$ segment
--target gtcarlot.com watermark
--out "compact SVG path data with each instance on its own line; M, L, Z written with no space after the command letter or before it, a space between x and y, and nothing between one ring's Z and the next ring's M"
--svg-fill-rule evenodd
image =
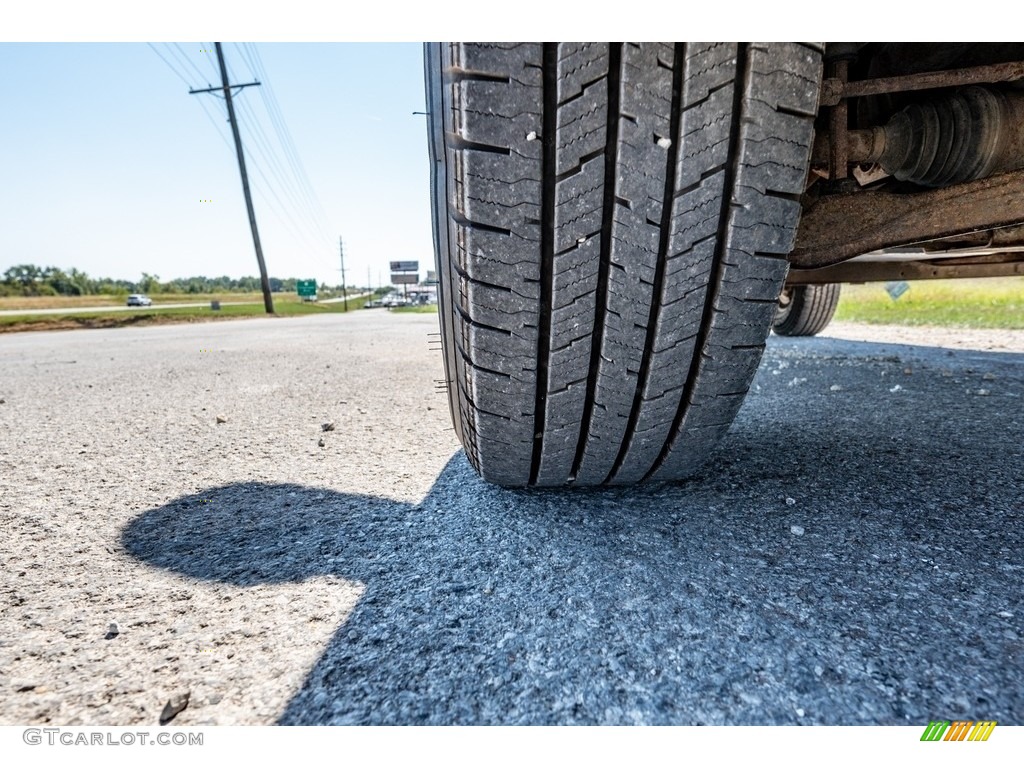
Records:
M118 733L107 731L95 731L61 728L26 728L21 735L23 740L27 745L102 746L144 746L149 745L172 746L202 746L204 733L173 731L125 731Z

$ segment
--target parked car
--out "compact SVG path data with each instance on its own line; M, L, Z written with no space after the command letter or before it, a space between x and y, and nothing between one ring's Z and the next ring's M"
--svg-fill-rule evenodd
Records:
M134 306L152 306L152 301L148 296L141 294L130 294L127 299L127 306L131 307Z
M388 308L395 307L410 306L411 301L399 294L389 294L382 298L381 306L388 307Z

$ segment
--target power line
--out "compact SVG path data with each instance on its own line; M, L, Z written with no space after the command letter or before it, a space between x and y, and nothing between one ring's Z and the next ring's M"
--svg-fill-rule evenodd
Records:
M190 61L176 50L168 43L163 43L164 49L168 56L184 71L191 83L193 76L194 67L190 67ZM196 82L202 82L203 78Z
M250 152L246 149L246 156L253 168L264 182L267 189L280 206L280 211L273 206L261 187L256 184L255 189L259 192L279 221L289 229L291 235L298 241L306 241L302 244L315 250L316 246L304 233L302 229L294 220L288 212L287 208L277 195L273 186L269 181L263 171ZM282 217L281 212L291 223L291 227Z
M191 87L191 83L177 70L175 66L170 63L159 51L153 44L147 42L146 44L168 67L187 87Z
M297 198L293 182L281 164L277 154L262 128L257 116L247 105L242 111L246 118L246 124L248 136L253 139L251 145L256 148L268 164L267 169L275 178L285 195L290 201L297 214L305 214L310 225L314 223L312 215L308 208Z
M175 65L168 61L152 43L145 43L163 62L187 87L192 88L192 83L178 69ZM209 111L203 101L199 99L198 103L207 118L213 126L223 142L230 148L230 144L220 125Z
M197 82L202 82L204 75L198 67L178 43L171 43L181 56L186 62L189 67L198 75L199 79ZM210 81L207 77L207 85L210 85Z
M226 146L230 149L231 147L230 143L221 126L217 121L215 117L211 114L203 100L197 100L204 113L215 129L217 133Z
M324 250L323 246L311 236L308 225L303 226L292 215L291 210L298 214L309 212L296 203L290 185L281 179L275 155L262 145L262 141L249 141L246 148L247 157L251 159L253 166L266 185L266 188L276 201L276 205L264 194L261 185L254 185L268 204L275 217L285 225L294 238L301 251L304 263L315 271L323 267L323 261L312 256ZM253 152L254 148L267 164L265 173ZM287 204L276 192L279 188L291 203ZM246 117L246 126L252 125L252 118ZM249 137L254 138L258 133L250 131ZM268 177L268 173L277 182L273 183Z
M283 116L273 88L266 75L266 71L258 50L254 45L249 44L253 60L257 67L257 71L267 83L266 89L261 89L260 95L266 107L272 123L287 157L290 159L297 179L307 201L318 216L317 227L322 237L327 239L326 231L320 224L320 220L326 220L326 214L324 209L311 185Z
M287 133L282 133L283 116L275 102L265 100L263 88L261 94L267 116L278 139L277 143L283 151L283 165L273 143L262 127L262 120L256 117L252 107L246 107L248 117L246 126L254 140L253 144L268 163L268 171L277 178L285 195L292 204L297 215L306 221L319 236L326 240L322 215L322 208L310 193L307 180L304 187L301 163L297 164L298 156L293 143L289 146ZM254 59L250 52L251 46L236 43L234 47L254 78L258 77L265 87L271 87L265 71ZM319 207L321 216L316 215Z
M302 169L282 116L275 96L272 91L272 86L268 83L267 89L260 94L272 126L285 157L297 182L300 191L306 199L306 203L315 209L315 204L309 192L308 186L303 184L303 176ZM256 65L256 72L260 73L265 77L265 70L256 50L252 46L252 51Z

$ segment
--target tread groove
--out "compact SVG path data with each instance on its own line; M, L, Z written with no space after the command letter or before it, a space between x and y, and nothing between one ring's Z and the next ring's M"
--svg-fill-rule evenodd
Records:
M546 42L543 46L542 66L543 98L542 137L542 165L541 216L540 323L537 354L537 370L534 409L533 448L528 485L536 485L543 451L543 440L546 411L552 324L552 297L554 285L556 174L558 79L558 44Z
M664 288L672 221L674 192L677 181L677 162L680 146L681 105L685 65L686 43L676 43L674 52L670 130L669 135L672 141L666 154L666 170L660 222L653 222L660 227L657 262L644 349L632 405L622 444L604 484L610 483L619 472L633 441L643 402L643 394L650 375L651 362L656 343L659 314L664 301Z
M605 170L601 245L595 304L595 318L586 396L574 460L572 466L569 482L574 482L583 460L588 440L590 423L593 413L604 332L604 319L607 309L607 296L612 246L612 225L616 200L618 160L618 124L620 111L622 52L622 43L610 43L608 55L608 79L607 132L605 144Z
M469 150L501 155L511 155L511 149L507 147L502 147L485 143L467 140L455 133L447 132L445 139L449 147L458 150Z
M736 55L733 101L729 139L728 163L726 167L715 253L712 265L712 276L709 282L694 350L681 399L666 441L658 457L643 479L648 480L661 468L679 431L693 395L702 353L708 336L721 278L722 268L728 249L729 216L740 163L739 147L740 133L743 114L743 99L746 76L747 49L745 43L739 43Z
M469 315L462 307L455 303L454 308L467 324L473 327L498 333L502 335L511 337L513 335L511 331L493 326L476 320Z
M450 215L453 221L457 224L464 227L481 231L489 232L506 236L512 236L512 231L508 229L472 220L461 213L457 211L452 211Z

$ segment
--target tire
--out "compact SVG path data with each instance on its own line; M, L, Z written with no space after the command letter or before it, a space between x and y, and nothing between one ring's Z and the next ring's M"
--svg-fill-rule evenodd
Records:
M822 331L833 318L840 298L840 284L794 286L784 289L780 297L779 305L772 328L777 334L785 336L813 336Z
M453 421L469 460L485 480L507 486L597 485L686 478L695 472L734 419L759 363L788 267L785 257L793 247L807 171L821 74L821 47L797 44L514 44L441 43L425 46L431 152L433 213L446 379Z

